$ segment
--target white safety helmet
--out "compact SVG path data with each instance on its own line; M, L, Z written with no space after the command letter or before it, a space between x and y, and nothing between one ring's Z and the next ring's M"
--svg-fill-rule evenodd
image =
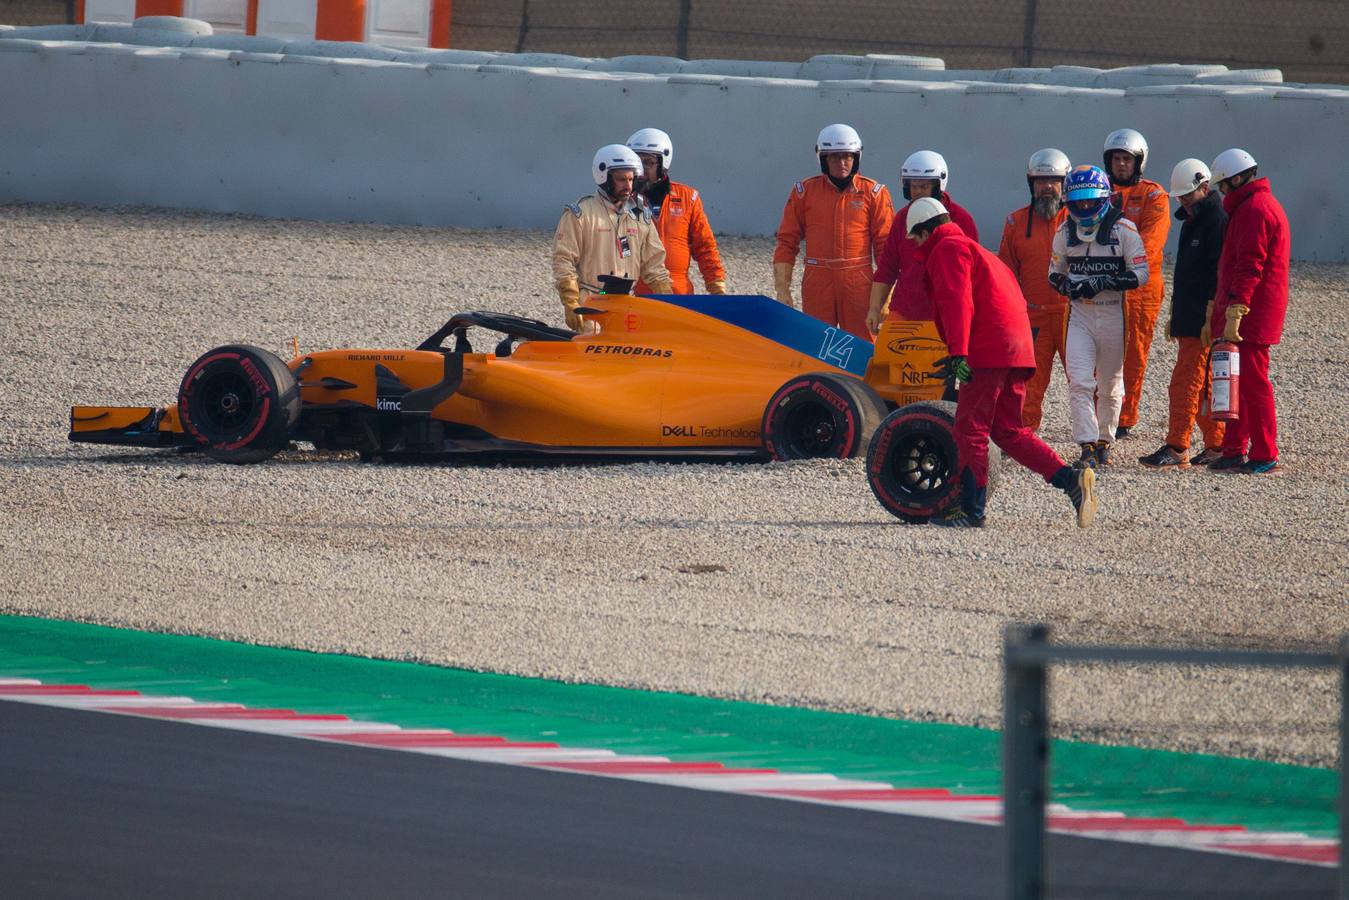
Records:
M1191 193L1203 184L1210 181L1211 177L1210 169L1200 159L1188 158L1176 164L1171 174L1169 196L1176 198Z
M629 148L637 153L648 153L660 157L664 172L668 172L672 163L673 151L672 141L667 133L661 130L649 127L638 130L629 137L626 143Z
M1028 160L1027 178L1066 178L1071 168L1070 160L1066 154L1056 148L1047 148L1036 151Z
M1225 151L1217 156L1211 166L1211 182L1215 185L1232 177L1243 173L1258 166L1256 160L1245 150L1238 148L1233 148Z
M642 173L643 166L636 153L623 144L611 144L600 148L596 153L592 162L592 175L597 186L604 186L608 180L608 173L615 170L630 169L637 173Z
M1132 179L1124 184L1132 185L1140 178L1144 171L1148 155L1148 145L1142 134L1133 129L1126 128L1113 131L1107 137L1104 144L1103 156L1104 168L1113 183L1115 182L1110 161L1111 151L1122 150L1128 152L1134 156L1137 162Z
M949 214L947 208L938 200L931 197L924 197L912 202L909 207L906 218L906 233L911 233L915 227L940 215Z
M932 180L939 181L938 194L946 192L948 177L948 170L945 160L939 153L929 150L920 150L910 155L904 162L901 168L902 193L906 201L910 199L909 187L907 183L909 179Z
M839 123L826 126L818 135L815 148L820 165L821 172L827 174L826 153L847 152L854 154L853 176L860 170L860 157L863 146L860 136L856 130L848 125Z

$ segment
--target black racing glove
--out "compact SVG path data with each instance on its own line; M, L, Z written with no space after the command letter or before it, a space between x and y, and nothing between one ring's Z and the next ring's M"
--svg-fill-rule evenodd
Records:
M936 361L937 373L947 380L954 380L961 383L967 383L972 378L972 371L965 356L961 355L944 356Z
M1092 276L1079 282L1075 286L1075 298L1079 298L1090 299L1096 296L1102 289L1101 280L1104 276Z
M1104 289L1115 291L1125 291L1135 289L1139 287L1139 282L1137 274L1132 271L1128 271L1112 276L1104 276L1108 281L1108 286Z
M1073 288L1071 280L1065 274L1054 272L1049 275L1049 282L1056 292L1065 297L1073 298Z

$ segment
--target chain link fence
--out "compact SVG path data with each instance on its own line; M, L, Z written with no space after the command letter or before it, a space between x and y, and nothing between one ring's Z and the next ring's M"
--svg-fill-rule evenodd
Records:
M854 0L846 5L826 0L742 0L733 4L703 0L631 0L618 4L603 0L453 0L451 43L454 48L499 51L564 53L583 56L653 55L698 58L799 61L816 54L909 54L941 57L951 69L991 69L1020 66L1078 65L1105 68L1156 63L1210 63L1236 68L1279 68L1288 82L1349 84L1349 2L1341 0L1186 0L1120 0L1090 10L1070 0L967 0L958 4L927 0ZM73 16L72 0L0 0L0 23L22 25L65 23Z
M844 5L826 0L745 0L732 4L702 0L632 0L619 4L598 0L454 0L451 41L456 48L500 51L565 53L584 56L655 55L682 57L798 61L815 54L909 54L941 57L951 69L990 69L1019 66L1081 65L1105 68L1156 63L1213 63L1235 68L1280 68L1290 82L1349 83L1349 2L1342 0L1187 0L1122 0L1092 8L1066 0L967 0L958 4L919 0L858 0Z

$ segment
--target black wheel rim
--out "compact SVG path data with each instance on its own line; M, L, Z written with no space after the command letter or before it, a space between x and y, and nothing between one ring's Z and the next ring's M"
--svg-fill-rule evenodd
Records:
M917 500L936 499L943 495L951 482L955 461L948 450L930 437L922 434L909 434L900 438L892 450L888 463L894 481L900 491Z
M204 430L216 433L229 433L237 430L251 419L255 405L254 387L242 372L227 370L206 373L197 392L199 403L193 413L198 425Z
M798 405L789 411L784 423L784 444L789 458L810 458L837 455L838 424L832 410L821 403L807 402Z

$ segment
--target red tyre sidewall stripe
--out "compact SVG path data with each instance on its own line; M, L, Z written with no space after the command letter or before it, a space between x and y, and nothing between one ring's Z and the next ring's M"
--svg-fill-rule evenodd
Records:
M270 408L272 390L267 386L265 379L252 362L237 353L217 353L200 360L189 372L183 383L184 387L180 392L178 403L180 418L186 430L199 441L215 449L233 450L247 445L259 434L267 422ZM259 391L262 403L255 427L246 435L233 443L213 443L202 434L191 420L184 402L187 390L204 367L220 360L237 360L245 369L250 381Z
M178 399L179 417L186 431L203 444L210 444L209 440L200 432L188 413L188 405L184 402L191 386L203 368L219 360L240 360L240 355L236 353L218 353L202 358L196 363L183 380Z
M878 445L878 450L868 468L868 480L877 496L888 508L893 507L918 516L935 514L938 507L920 508L907 505L894 497L881 481L881 475L886 467L885 454L881 449L888 450L895 429L901 425L919 421L929 422L941 428L945 427L949 424L937 416L927 413L916 412L901 416L882 424L881 436L878 440L883 446Z
M762 430L765 443L769 443L770 452L775 460L780 461L784 460L773 449L767 436L781 411L783 402L803 391L819 396L827 401L836 401L828 404L842 414L846 424L845 439L841 452L835 458L849 458L848 449L853 446L857 431L857 411L847 397L841 396L818 381L808 378L790 382L777 391L769 402Z

